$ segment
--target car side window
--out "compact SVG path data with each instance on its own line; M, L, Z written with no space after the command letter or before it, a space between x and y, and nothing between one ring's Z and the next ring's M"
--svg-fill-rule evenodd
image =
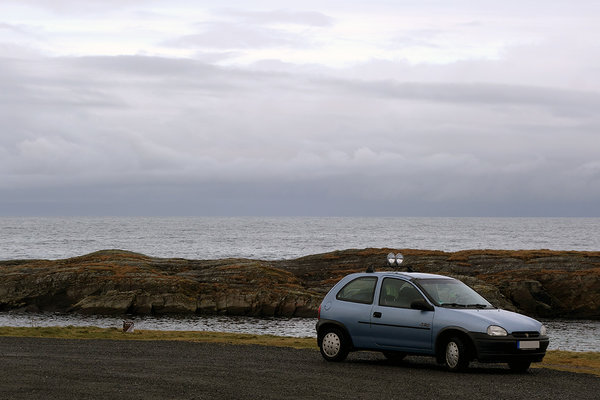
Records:
M353 280L347 284L337 293L336 298L339 300L368 304L371 304L373 301L376 283L377 283L377 277L360 277Z
M400 279L386 278L383 281L378 305L403 308L410 308L411 303L416 300L420 300L424 298L417 289L409 282Z

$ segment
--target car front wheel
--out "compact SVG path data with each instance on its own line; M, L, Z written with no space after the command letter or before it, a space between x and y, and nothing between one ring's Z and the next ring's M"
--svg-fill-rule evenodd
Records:
M467 355L466 346L460 338L456 337L452 337L446 342L444 358L445 364L448 370L453 371L460 371L466 369L469 363L469 360Z
M347 356L349 349L343 334L338 328L328 328L324 333L320 345L320 351L324 359L328 361L337 361L335 362L343 361Z

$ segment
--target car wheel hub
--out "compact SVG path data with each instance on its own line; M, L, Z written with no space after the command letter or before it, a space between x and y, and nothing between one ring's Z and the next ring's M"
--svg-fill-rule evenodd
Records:
M453 368L457 366L458 365L459 357L459 349L456 343L454 342L449 342L446 348L446 362L449 367Z
M339 337L337 334L330 332L325 335L323 339L322 346L324 352L327 356L331 357L335 357L339 353L341 346L341 342Z

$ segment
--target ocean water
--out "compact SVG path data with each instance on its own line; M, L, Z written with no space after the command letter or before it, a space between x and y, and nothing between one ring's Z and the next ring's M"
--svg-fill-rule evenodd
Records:
M291 258L349 248L384 247L454 251L472 249L538 249L599 251L600 247L600 218L428 218L291 217L40 217L0 217L0 260L19 259L57 259L77 256L104 249L122 249L159 257L177 257L195 259L210 259L237 257L271 260Z
M315 327L317 320L312 318L261 318L234 316L196 316L176 317L132 316L127 318L134 322L135 329L152 330L229 332L253 334L267 334L279 336L300 337L309 337L316 338ZM547 326L550 339L549 349L583 352L589 351L600 352L600 342L598 338L600 334L600 321L547 320L542 322ZM29 327L70 326L94 326L104 328L122 328L123 319L118 317L100 316L88 316L76 314L66 314L5 312L0 314L0 326Z

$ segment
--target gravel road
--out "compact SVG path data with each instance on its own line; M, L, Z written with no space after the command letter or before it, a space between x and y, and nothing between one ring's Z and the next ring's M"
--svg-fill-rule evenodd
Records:
M344 363L329 363L324 361L318 351L256 346L160 341L148 342L136 341L80 340L17 338L2 337L0 341L0 399L261 399L304 398L407 399L597 399L600 392L600 378L589 375L560 372L546 369L532 369L526 374L513 374L503 365L479 365L463 373L448 373L427 358L411 357L400 363L390 363L377 353L352 353Z

